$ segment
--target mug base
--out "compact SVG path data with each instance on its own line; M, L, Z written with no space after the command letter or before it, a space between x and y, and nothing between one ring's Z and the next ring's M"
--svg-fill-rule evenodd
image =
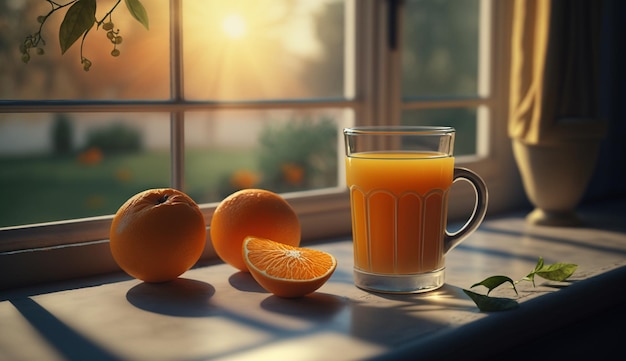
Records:
M354 268L354 282L357 287L364 290L382 293L404 294L421 293L435 290L443 286L445 279L445 268L425 273L411 274L375 274Z

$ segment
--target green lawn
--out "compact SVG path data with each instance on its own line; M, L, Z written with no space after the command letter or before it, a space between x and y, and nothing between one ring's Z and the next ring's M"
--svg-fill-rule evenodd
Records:
M168 151L159 151L106 156L98 163L89 165L78 162L76 156L50 156L4 157L0 158L0 189L2 193L2 202L0 202L0 227L84 217L112 214L132 195L149 188L166 187L170 186L170 157ZM199 203L218 201L222 195L219 190L232 171L243 168L254 170L256 166L256 157L254 152L243 150L188 150L186 156L185 191Z

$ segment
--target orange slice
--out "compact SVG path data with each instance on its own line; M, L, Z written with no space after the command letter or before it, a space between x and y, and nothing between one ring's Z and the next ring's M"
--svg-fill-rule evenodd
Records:
M336 268L337 262L334 256L322 251L292 246L259 237L250 236L245 238L242 248L243 258L252 276L263 288L277 296L287 298L302 297L315 291L323 285L330 277Z

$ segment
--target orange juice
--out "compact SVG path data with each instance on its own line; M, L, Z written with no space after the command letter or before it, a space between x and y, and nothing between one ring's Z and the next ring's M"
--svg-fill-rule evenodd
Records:
M355 257L355 268L367 272L386 274L407 274L427 272L442 269L444 265L443 254L443 245L447 216L447 203L448 191L452 183L454 170L454 157L439 153L389 152L365 152L352 154L346 158L346 178L351 200L353 237Z

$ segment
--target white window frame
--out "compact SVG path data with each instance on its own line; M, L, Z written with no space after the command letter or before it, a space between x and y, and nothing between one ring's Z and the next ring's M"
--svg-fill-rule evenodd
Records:
M488 108L492 121L480 131L488 142L490 151L478 157L461 157L456 160L459 165L469 167L480 173L487 182L490 193L490 214L519 205L523 198L506 131L508 102L508 27L511 10L510 1L482 0L483 25L481 42L485 47L480 53L490 57L481 70L490 72L487 95L476 100L403 104L400 95L400 51L389 51L387 43L389 0L346 0L346 100L310 102L295 102L274 101L258 103L236 102L221 104L185 101L183 93L181 31L177 26L179 21L171 21L171 100L142 103L85 101L0 101L0 113L61 112L169 112L171 116L171 185L179 189L183 183L184 141L184 115L186 111L224 109L339 108L350 109L354 115L354 123L361 125L397 123L402 109L421 107L449 107L482 105ZM0 229L0 290L38 282L55 281L68 278L119 271L108 250L108 236L112 215ZM303 241L350 235L350 215L348 193L345 188L344 171L340 168L338 188L283 194L299 215L303 231ZM462 191L458 196L460 207L450 207L450 220L466 217L465 209L474 203L474 192ZM201 204L207 226L218 203ZM172 18L180 17L182 0L170 0ZM209 239L202 260L210 260L216 257ZM343 136L338 132L339 165L343 169ZM488 30L492 26L503 30L494 33Z

